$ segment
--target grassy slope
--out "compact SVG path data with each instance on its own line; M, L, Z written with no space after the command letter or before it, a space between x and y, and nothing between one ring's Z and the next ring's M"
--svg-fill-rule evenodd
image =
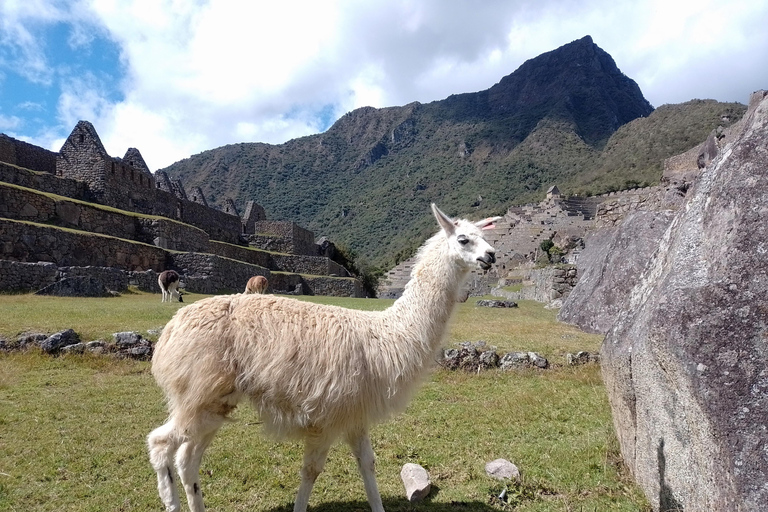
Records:
M650 510L636 487L628 482L618 458L606 396L597 365L572 368L559 365L566 351L596 350L601 339L556 322L553 311L544 310L540 304L525 302L516 310L476 308L472 302L459 305L448 343L483 339L501 351L536 349L558 365L547 371L486 372L474 375L437 370L419 392L406 412L373 430L372 438L377 457L377 474L386 510L485 511L505 509L495 498L504 487L484 475L484 463L499 457L516 462L523 472L523 485L508 492L520 511L613 510ZM164 421L163 399L149 372L149 363L90 356L52 357L35 352L0 354L0 510L139 511L161 510L144 445L145 434ZM202 463L202 484L209 509L289 511L297 488L302 449L298 443L276 443L260 434L257 418L249 407L241 407L234 415L236 421L221 430ZM139 293L112 299L56 299L26 295L0 296L0 309L16 312L0 320L0 335L10 337L31 327L49 331L72 327L86 340L122 330L146 331L163 325L180 305L159 303L157 295ZM355 464L346 446L336 445L311 497L312 510L331 512L369 510ZM412 506L405 501L398 471L405 462L416 462L429 469L434 488L429 504ZM389 301L311 298L345 306L375 309L386 307Z

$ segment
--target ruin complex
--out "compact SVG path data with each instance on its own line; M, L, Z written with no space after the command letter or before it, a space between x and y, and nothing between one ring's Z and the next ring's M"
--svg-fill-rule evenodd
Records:
M129 148L123 158L112 157L106 151L93 125L87 121L79 121L57 154L0 133L0 291L35 291L62 280L89 276L107 280L107 288L117 292L124 291L131 284L148 291L157 291L157 273L170 269L180 272L186 292L217 293L240 290L252 275L265 275L271 284L271 291L360 297L365 295L361 284L341 265L331 259L334 251L315 243L313 233L291 222L268 220L263 208L254 201L246 203L242 217L232 199L227 200L224 211L209 207L199 188L187 192L179 180L171 180L163 171L151 172L137 148Z

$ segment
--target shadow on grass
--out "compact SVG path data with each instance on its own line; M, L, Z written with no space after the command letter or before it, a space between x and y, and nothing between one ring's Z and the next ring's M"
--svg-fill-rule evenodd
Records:
M454 512L458 511L479 512L497 512L501 509L477 501L442 503L434 503L427 499L416 504L412 504L404 499L383 499L383 505L386 512ZM370 512L371 509L367 501L348 501L346 502L327 502L308 507L308 512ZM293 502L280 507L270 509L268 512L293 512Z
M412 504L404 498L382 498L384 509L388 512L454 512L458 511L479 512L498 512L499 508L492 507L488 504L475 501L455 501L448 503L433 503L433 499L439 492L439 488L433 485L430 494L422 501ZM307 512L370 512L371 509L367 501L342 501L318 503L314 506L310 505ZM293 512L293 502L280 507L271 509L267 512Z

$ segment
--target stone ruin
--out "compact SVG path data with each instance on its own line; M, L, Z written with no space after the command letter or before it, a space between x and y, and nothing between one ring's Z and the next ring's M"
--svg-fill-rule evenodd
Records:
M660 187L649 187L589 197L563 197L556 186L551 186L543 202L536 204L510 207L502 218L486 234L486 238L496 250L497 262L490 271L473 270L467 282L466 296L499 295L514 300L534 300L547 303L567 297L577 282L577 262L584 245L584 239L595 227L617 222L631 211L650 207ZM378 296L384 298L398 298L409 279L415 260L414 256L402 262L388 272L380 282ZM551 241L564 257L554 266L542 264L549 261L540 247L543 241ZM520 293L503 291L504 286L517 284L522 286Z
M223 211L210 207L198 186L188 194L179 180L171 180L162 170L152 174L137 148L129 148L122 159L108 155L92 123L80 120L57 154L0 134L0 291L34 291L48 287L49 292L71 294L84 289L103 296L105 290L93 281L101 280L108 292L122 292L131 284L143 290L158 292L157 273L170 268L182 274L182 286L189 292L206 293L241 292L251 275L264 275L270 281L270 291L360 297L365 295L361 282L328 255L334 253L328 241L316 245L313 233L291 222L267 220L264 209L254 201L248 201L241 216L235 203L229 198Z

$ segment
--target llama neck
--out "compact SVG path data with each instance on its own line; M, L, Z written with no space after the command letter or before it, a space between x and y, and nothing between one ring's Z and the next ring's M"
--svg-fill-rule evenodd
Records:
M394 325L398 325L404 337L409 338L409 342L421 347L427 355L431 355L439 347L447 328L456 303L458 292L470 271L456 262L446 252L445 244L432 240L423 248L421 256L412 273L411 279L406 286L403 294L385 314L386 319Z

